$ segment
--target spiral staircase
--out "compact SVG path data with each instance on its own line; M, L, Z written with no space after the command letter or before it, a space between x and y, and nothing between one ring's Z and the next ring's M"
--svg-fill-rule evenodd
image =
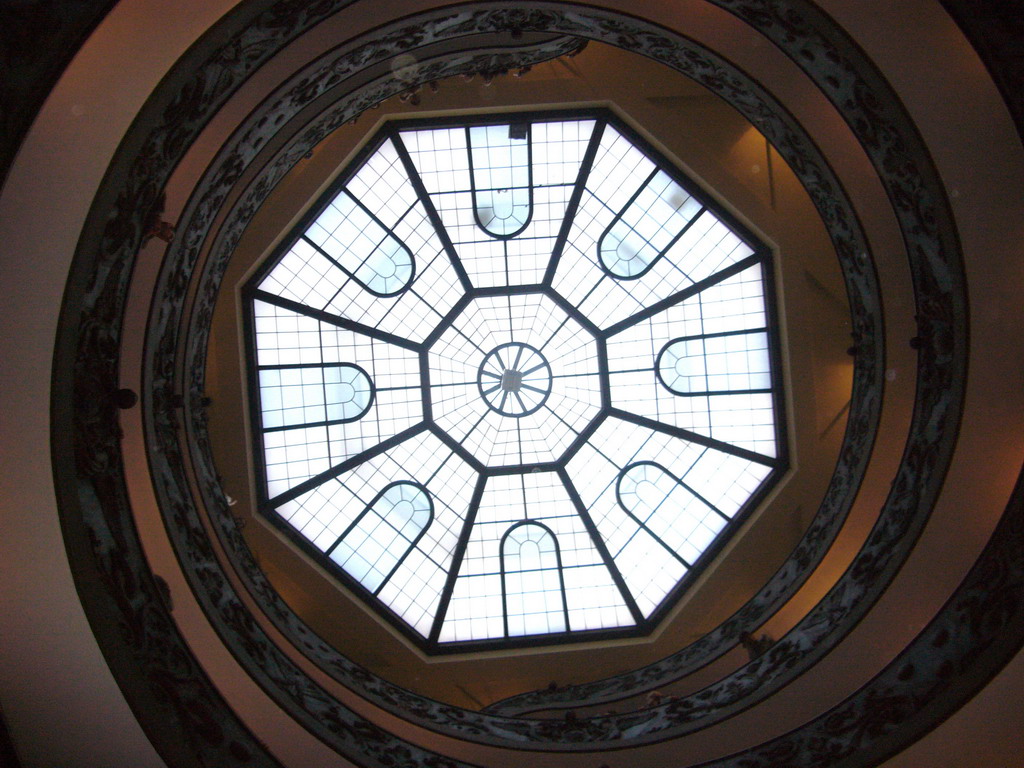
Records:
M26 766L1017 766L1024 631L1024 345L1021 341L1024 213L1024 23L1017 3L910 0L692 0L573 3L246 0L170 3L16 3L2 10L5 120L0 240L9 292L3 310L4 533L0 686L6 762ZM407 119L584 108L612 111L772 248L790 466L650 632L432 654L379 617L256 509L242 286L378 128Z

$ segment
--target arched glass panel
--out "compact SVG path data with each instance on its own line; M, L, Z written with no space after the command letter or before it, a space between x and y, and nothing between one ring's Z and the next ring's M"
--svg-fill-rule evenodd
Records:
M763 392L771 389L771 372L767 333L763 331L706 335L677 339L670 342L659 353L657 364L658 377L665 387L677 395L704 394L715 392Z
M428 492L417 484L402 481L390 484L377 496L327 551L327 555L368 590L375 593L382 587L423 534L433 518L433 502Z
M688 567L692 566L703 552L712 542L728 521L727 517L701 498L676 477L661 466L652 462L637 462L625 468L619 475L616 491L619 505L629 513L663 545Z
M399 239L349 193L343 190L331 203L303 237L320 250L365 289L374 295L385 297L398 295L412 282L415 267L412 253Z
M318 366L271 367L259 369L260 401L264 430L292 427L312 424L339 423L357 420L367 413L373 400L374 390L371 380L362 368L349 364Z
M684 233L688 225L703 209L700 203L662 171L655 171L615 218L602 235L598 243L600 265L611 275L620 279L636 279L644 275Z
M566 631L566 607L560 555L556 539L546 527L537 523L521 523L509 528L501 541L501 563L502 587L508 637Z
M496 237L511 237L523 230L531 218L531 186L530 133L528 125L513 125L473 126L467 129L470 150L474 207L477 222L484 231Z

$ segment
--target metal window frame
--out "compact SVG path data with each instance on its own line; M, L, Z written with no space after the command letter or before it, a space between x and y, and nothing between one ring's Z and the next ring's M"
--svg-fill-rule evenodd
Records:
M782 354L772 253L743 223L609 108L587 108L451 115L387 121L358 152L242 287L245 364L253 442L258 512L305 554L322 566L409 641L430 656L487 650L522 648L646 636L653 631L790 467L782 382ZM431 347L469 303L478 298L536 293L547 297L593 335L597 343L601 401L598 413L555 461L488 467L436 424L432 413L427 358ZM270 499L266 493L266 474L260 414L254 304L258 299L419 354L423 417L419 423ZM429 431L479 474L428 636L424 638L284 520L274 508L424 432ZM578 630L561 633L442 643L438 640L487 480L491 477L548 470L557 473L633 618L635 626L608 629ZM415 342L257 289L259 284L373 154L390 139L457 277L464 293L422 342ZM542 282L528 285L474 287L399 135L405 130L553 121L594 119L595 123ZM767 466L770 470L758 487L652 613L644 619L568 475L566 466L599 427L611 416ZM606 341L611 337L755 265L760 265L764 297L765 326L741 332L767 332L776 456L771 458L700 434L632 414L612 405ZM604 132L609 125L639 149L702 206L686 227L707 210L717 218L753 251L751 255L601 330L576 307L551 287ZM641 274L627 278L607 275L622 283L641 278L660 259L661 253ZM412 289L418 276L416 272L405 288L390 299ZM517 235L497 236L487 233L488 238L509 240Z

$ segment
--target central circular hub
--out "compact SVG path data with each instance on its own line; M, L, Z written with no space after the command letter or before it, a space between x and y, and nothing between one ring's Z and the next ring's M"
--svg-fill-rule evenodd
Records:
M489 467L535 466L559 461L600 413L602 406L602 380L599 345L593 334L546 293L511 293L474 297L448 323L429 348L427 355L430 407L433 424L461 446L462 453Z
M485 358L479 369L478 384L482 396L489 407L502 415L519 418L531 414L544 405L551 391L552 370L543 354L532 346L517 342L511 342L496 347Z

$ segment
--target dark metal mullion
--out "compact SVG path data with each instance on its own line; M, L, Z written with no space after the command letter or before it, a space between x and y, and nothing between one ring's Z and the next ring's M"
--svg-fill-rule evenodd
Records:
M529 197L528 208L528 214L526 220L520 229L506 236L508 240L516 237L527 229L531 224L535 210L534 189L533 162L533 140L532 123L527 123L527 158L528 192ZM510 187L511 191L517 187ZM507 252L507 239L506 241L506 254Z
M344 367L352 364L342 363L330 363L324 364L316 363L314 364L302 364L271 366L262 366L257 370L287 370L317 368L327 368ZM375 393L414 390L419 390L420 385L408 385L409 386L373 387ZM470 385L474 382L458 382L447 384L439 384L433 386L465 386ZM327 422L328 425L350 421L352 419L340 419ZM594 375L592 374L568 374L561 377L562 378L583 375ZM266 428L263 431L273 431L283 429L280 427ZM306 423L294 426L310 426Z
M701 358L705 388L708 388L707 355L706 339L700 339ZM710 397L705 397L705 408L708 428L709 432L714 421L714 415L711 408ZM659 379L671 393L677 394L673 388L668 386L661 374L659 363L661 359L660 354L656 358L656 371L655 369L656 386ZM697 301L701 328L705 327L704 305L702 296L698 294Z
M447 387L460 387L471 386L477 382L472 381L440 383L435 383L431 384L432 388L437 389ZM381 392L385 391L404 390L414 389L416 387L410 386L402 387L378 388L375 390ZM499 386L501 376L488 371L482 371L481 374L486 375L499 380Z
M525 568L514 573L538 573L553 570L550 568L538 567L536 568ZM574 568L579 569L593 567L593 564L575 564L577 565L570 566L562 565L563 570L566 570ZM539 521L531 520L526 523L540 526L544 525ZM491 575L489 576L499 575L498 572L487 572L489 573L479 575ZM522 523L517 523L514 525L518 525Z
M763 254L756 253L682 290L677 292L647 308L599 332L602 337L607 338L639 323L701 292L742 272L758 263L763 259Z
M388 236L392 237L399 243L412 255L411 251L407 245L397 236L391 227L386 226L380 218L357 198L349 192L347 188L344 191L356 204L361 209L379 226L384 230L384 236L376 245L374 250L379 249L382 243L386 240ZM396 220L399 222L411 211L415 204L413 204ZM365 265L373 251L369 255L360 262L359 267Z
M523 449L521 424L521 420L516 419L517 440L516 444L518 448L519 462L522 465L524 461L523 456Z
M483 349L476 344L476 342L456 325L453 323L448 326L475 348L482 354L486 355ZM499 362L500 360L500 356L498 356Z
M658 534L653 531L646 521L642 520L622 502L618 489L618 483L616 483L616 500L619 507L642 529L669 553L689 570L693 566L689 562L665 542ZM659 465L654 465L674 480L677 484L692 492L682 481ZM667 495L654 509L647 519L649 520L668 500ZM635 532L629 539L622 549L636 536ZM707 504L705 500L694 493L692 494Z
M334 257L330 254L322 247L313 241L303 232L298 237L311 247L338 269L345 273L349 278L353 278L354 276L351 270L344 266ZM341 289L339 287L339 291L334 294L336 296Z
M661 376L659 364L661 360L661 356L655 342L655 330L653 324L646 329L649 331L646 335L650 343L650 359L655 362L650 372L653 387L655 392L654 403L655 416L657 420L661 419L662 398L657 395L657 388L659 381L663 381ZM706 355L702 357L704 363L705 375L705 387L707 383L706 372ZM604 339L605 344L607 345L607 339ZM709 428L711 423L709 419Z
M486 476L480 475L468 506L466 517L450 563L445 585L442 591L429 636L428 641L432 646L437 644L443 622L449 606L454 587L465 553L486 483Z
M505 283L507 285L511 282L510 278L508 246L509 240L507 239L502 241L504 261ZM510 321L511 319L511 306L510 308ZM510 301L511 296L509 296ZM511 327L510 332L511 334Z
M479 473L483 474L487 471L487 467L444 429L440 427L435 423L431 422L430 427L431 433L454 452L466 463Z
M555 330L551 334L548 338L537 350L542 352L545 347L549 344L562 329L566 324L570 318L567 314L566 316Z
M542 283L547 287L551 286L573 223L602 139L606 124L605 119L598 119L595 124L591 138L582 160L573 191L570 197Z
M630 369L617 370L613 371L609 370L609 373L621 374L632 373L640 373L653 371L654 367L650 368ZM562 374L552 377L560 379L594 375L590 373L582 373L578 374Z
M429 349L444 333L448 328L452 326L454 319L467 307L471 300L470 296L462 295L441 319L431 332L422 343L424 349Z
M407 292L413 295L436 315L443 320L444 316L433 306L431 302L415 291L411 285L407 288ZM388 316L397 305L397 301L396 304L392 306L382 318Z
M682 478L676 478L678 484L711 509L727 522L731 522L732 518L729 517L689 485Z
M545 402L544 408L545 408L572 433L577 436L581 433L578 431L568 423L556 412L548 405Z
M668 343L673 343L683 341L691 341L720 338L758 333L766 333L769 329L765 326L760 327L736 330L715 332L711 333L677 337L673 339Z
M594 336L597 337L602 333L601 329L592 321L582 313L578 306L573 304L556 292L550 289L546 295L557 305L567 313ZM580 300L580 304L585 302L607 276L603 274L584 296Z
M321 365L321 387L323 398L323 410L324 422L328 421L328 407L327 396L326 379L324 367ZM323 329L321 324L317 327L321 361L324 359L323 351L324 349L323 338ZM330 450L330 441L328 438L328 450ZM371 394L372 392L372 382L371 384Z
M643 530L663 548L668 553L688 570L693 567L682 556L670 547L644 522L632 512L623 505L619 504L620 509L631 519L636 523L637 529L628 539L620 550L620 552L633 541L639 531ZM654 509L657 511L658 507Z
M352 457L297 485L285 492L267 501L267 508L273 509L292 500L355 467L362 463L367 461L427 429L427 423L424 421L397 434L383 441L377 445Z
M603 560L614 582L630 611L637 626L645 625L646 620L636 603L595 524L572 482L565 467L559 467L557 472L591 539Z
M257 289L253 294L255 299L295 312L346 330L389 343L407 350L418 352L425 348L423 344L411 341L402 337L350 320L346 319L325 311L312 308L290 299L282 297Z
M376 345L369 344L370 361L370 365L372 373L372 381L377 381L376 358ZM385 434L381 424L382 416L382 409L378 407L373 409L373 417L375 421L378 435ZM421 358L424 353L420 351Z
M431 395L431 387L429 375L429 353L427 349L424 349L419 352L418 358L420 371L419 370L421 403L424 421L433 422L433 407Z
M456 453L453 451L446 456L444 460L439 463L437 467L431 475L431 476L421 483L425 489L441 470Z
M533 294L545 292L545 286L539 283L533 284L522 284L506 286L484 286L472 289L472 298Z
M766 334L768 341L768 352L770 363L769 372L773 390L773 398L774 432L780 463L784 465L788 464L789 446L784 434L786 405L782 385L782 354L778 314L779 310L778 299L775 288L775 275L773 267L773 253L765 249L765 255L761 265L761 274L765 299Z
M258 366L259 371L272 370L286 370L316 368L343 367L347 365L352 365L351 363L337 362L339 363L330 362L328 363L305 363L283 364L271 364Z
M475 175L475 166L473 156L473 148L469 125L464 125L463 130L465 137L468 170L470 178L470 188L471 202L473 210L473 217L477 225L485 235L494 236L485 229L479 217L478 212L477 193Z
M652 266L657 261L664 257L667 253L678 241L696 222L704 213L708 212L708 208L702 205L700 209L691 219L686 222L677 234L673 236L669 243L665 247L659 251L657 256L651 263ZM678 265L673 262L669 262L671 266L677 270L687 279L691 279L688 274L681 269Z
M606 338L601 338L597 340L597 350L599 379L602 407L607 408L612 408L612 399L610 381L610 366Z
M777 467L778 460L698 433L631 413L618 408L611 407L609 415L663 434L667 434L679 438L763 465L773 468Z
M525 481L525 474L520 473L519 477L520 481L520 486L522 509L522 523L516 524L507 529L501 540L500 545L502 557L502 575L505 576L504 559L504 546L508 536L513 528L517 528L523 525L538 524L538 521L531 521L528 515ZM554 539L556 550L558 549L558 543L556 538L547 526L540 524L538 525L549 534ZM507 605L503 605L505 619L506 633L507 638L508 634L507 628L508 620ZM519 562L522 564L521 545L520 543L519 554ZM525 599L526 592L521 591L520 594ZM523 574L522 568L517 573ZM522 615L525 620L525 610ZM566 631L568 631L568 624L566 624ZM542 571L547 569L538 569ZM517 430L517 438L519 433Z
M556 471L558 467L557 463L553 461L541 462L501 465L483 468L484 473L489 477L513 475L518 475L534 471L541 472L549 472Z
M735 394L771 394L775 391L770 388L747 389L729 390L713 390L686 392L677 392L669 388L673 395L679 397L701 397L724 396Z
M631 206L647 187L658 173L660 169L656 165L655 167L628 200L615 214L612 220L605 229L604 233L598 240L598 250L600 253L600 244L604 237L615 223L621 220L623 214ZM639 235L635 228L631 224L626 224L632 231ZM608 210L612 210L605 201L600 201ZM640 235L649 247L651 244L647 238Z
M515 337L515 320L512 315L512 294L506 294L505 299L505 303L509 311L509 341L512 341ZM508 243L505 244L506 262L507 264ZM514 368L519 361L519 357L517 354L515 364L511 367ZM522 348L520 345L519 350L519 354L522 355ZM506 284L508 281L506 278Z
M502 604L503 636L506 640L509 636L507 598L507 587L504 550L505 536L499 542L499 572L501 583L501 600Z
M567 596L564 579L564 575L559 543L557 537L554 532L549 530L549 535L551 535L554 541L562 601L564 628L564 632L568 633L572 631L569 618L567 600Z
M281 432L296 429L302 429L334 426L352 422L358 420L358 418L350 418L348 419L327 419L316 422L306 422L272 427L262 428L262 433L270 433Z
M351 533L371 510L371 504L365 504L363 510L344 530L338 537L333 544L324 551L325 557L330 557L331 554L346 536Z
M406 549L378 586L372 593L376 597L387 584L422 539L434 519L433 512L433 508L431 508L430 520L421 529L419 533ZM386 518L381 517L383 521L388 524ZM401 536L400 530L398 535Z
M406 147L397 130L391 130L391 138L393 144L416 194L423 206L462 285L464 291L471 291L473 286L442 221L418 173Z

